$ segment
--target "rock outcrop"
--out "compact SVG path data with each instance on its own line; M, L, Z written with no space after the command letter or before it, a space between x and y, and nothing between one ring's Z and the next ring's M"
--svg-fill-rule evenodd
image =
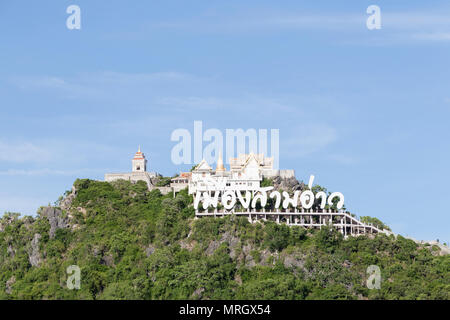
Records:
M11 244L8 244L7 251L7 253L11 256L9 257L13 258L15 257L16 249L15 251Z
M46 217L48 220L50 224L50 229L49 234L50 238L54 238L55 234L58 229L67 228L68 226L68 219L64 217L63 218L62 210L58 208L52 207L43 207L40 213L42 217Z
M145 250L145 253L147 257L148 257L154 253L156 249L153 245L150 244Z
M29 249L28 252L29 257L29 261L32 266L39 267L40 263L42 262L39 249L39 241L41 237L40 233L35 233Z
M303 182L299 182L295 177L287 178L283 178L279 176L272 178L274 189L276 190L281 189L289 192L290 191L303 190L305 186Z
M71 191L60 203L60 208L67 211L71 206L74 199L75 199L77 192L75 186L73 186Z
M16 277L14 276L13 276L8 280L7 280L5 285L6 287L5 291L7 294L11 294L12 292L12 287L16 281Z

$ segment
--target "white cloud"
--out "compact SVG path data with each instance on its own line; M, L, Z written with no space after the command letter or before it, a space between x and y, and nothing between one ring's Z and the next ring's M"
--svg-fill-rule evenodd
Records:
M444 14L436 12L415 12L411 11L407 12L392 12L394 13L384 11L382 7L382 19L383 23L386 28L391 28L409 30L424 30L424 28L440 29L445 28L450 28L450 19L448 13Z
M59 138L57 139L41 139L36 142L32 141L15 141L12 138L9 142L4 141L0 141L0 170L0 174L5 175L20 174L25 175L33 175L49 173L54 174L71 174L72 170L86 170L84 169L78 169L82 166L85 167L92 163L96 163L100 160L103 160L116 152L117 148L112 145L107 145L81 140ZM64 164L64 172L53 168L60 167ZM20 165L19 171L15 165Z
M52 152L44 147L28 142L8 143L0 141L0 161L9 162L19 163L30 162L44 162L49 161L52 157Z
M137 31L142 37L146 37L150 29L179 30L195 33L226 33L242 35L248 33L300 31L312 32L316 31L339 32L340 34L336 41L348 43L370 43L376 45L384 44L393 45L406 42L420 42L432 40L437 41L449 41L450 21L448 9L444 8L425 11L398 11L394 12L381 6L382 29L378 31L371 31L369 35L366 25L366 21L369 16L363 6L360 11L346 12L290 12L277 10L265 11L241 11L237 13L223 13L211 16L207 15L175 22L169 21L151 23L143 30Z
M51 75L29 76L17 76L10 78L10 82L23 90L34 91L39 91L48 90L69 98L89 98L114 100L118 97L122 97L124 101L130 101L136 96L139 98L149 97L151 93L157 93L163 88L168 88L178 86L182 83L194 83L200 79L189 74L167 71L169 72L141 73L98 72L96 73L80 73L73 76L60 77Z
M57 175L70 176L84 174L100 173L107 172L103 169L84 169L66 170L52 169L45 168L41 169L12 169L0 171L0 176L40 176Z
M199 111L224 110L228 113L232 110L241 111L245 110L247 111L251 110L255 112L263 110L277 110L277 112L294 112L298 113L301 109L292 105L292 102L289 103L278 99L270 98L264 98L246 95L238 98L232 98L228 97L226 98L206 96L166 97L157 99L156 103L174 108L179 111L186 110L190 112L194 110Z
M430 33L420 33L412 34L412 38L418 39L420 40L439 41L450 41L450 32L432 32Z

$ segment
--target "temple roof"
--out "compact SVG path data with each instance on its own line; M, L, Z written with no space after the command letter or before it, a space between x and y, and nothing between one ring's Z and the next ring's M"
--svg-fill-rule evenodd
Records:
M173 180L182 179L186 179L190 180L192 176L192 172L179 172L181 173L177 176L171 179L173 182Z
M197 166L195 169L195 171L203 170L207 170L208 171L212 170L212 169L208 164L204 158Z
M133 160L143 160L145 159L145 155L141 152L140 145L138 149L138 150L135 154Z

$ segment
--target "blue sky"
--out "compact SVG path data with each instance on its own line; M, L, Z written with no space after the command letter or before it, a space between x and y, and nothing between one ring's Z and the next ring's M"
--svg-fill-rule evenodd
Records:
M420 239L450 241L448 203L450 150L449 145L450 93L449 89L450 5L447 1L231 1L38 1L2 0L0 9L0 210L34 214L39 206L54 202L78 178L102 179L105 172L121 172L130 170L130 160L140 143L149 161L150 169L169 175L191 167L171 164L170 152L175 143L170 141L170 133L177 128L193 129L193 120L202 120L204 128L280 129L280 168L294 168L298 178L307 181L310 174L314 174L316 183L344 193L347 207L353 214L379 217L399 233ZM366 29L366 8L373 3L381 7L382 30ZM81 30L68 30L66 9L71 3L81 7Z

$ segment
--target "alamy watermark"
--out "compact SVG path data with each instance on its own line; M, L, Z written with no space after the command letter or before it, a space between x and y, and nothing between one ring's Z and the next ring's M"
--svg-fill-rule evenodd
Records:
M381 287L381 271L378 265L369 265L366 271L366 274L369 275L368 280L367 278L366 284L368 289L380 289Z
M67 267L66 272L68 276L66 283L69 290L77 289L78 291L81 287L81 271L78 265L71 265Z
M80 30L81 28L81 10L79 6L77 5L71 5L66 9L66 13L70 14L66 21L66 26L69 30L73 30L75 29Z
M379 6L375 5L371 5L366 9L367 14L370 14L366 22L366 25L369 30L380 29L381 29L381 10Z
M263 154L268 157L273 157L273 169L279 169L279 129L270 129L270 153L268 143L269 133L269 129L258 129L250 128L246 130L242 129L225 129L225 134L220 130L216 128L210 128L203 131L203 121L194 121L193 133L187 129L183 128L179 128L173 131L171 135L171 141L178 142L172 149L171 154L171 160L175 165L184 164L198 164L203 159L208 163L214 163L217 159L219 154L225 155L224 162L229 163L229 159L246 153L255 153Z

